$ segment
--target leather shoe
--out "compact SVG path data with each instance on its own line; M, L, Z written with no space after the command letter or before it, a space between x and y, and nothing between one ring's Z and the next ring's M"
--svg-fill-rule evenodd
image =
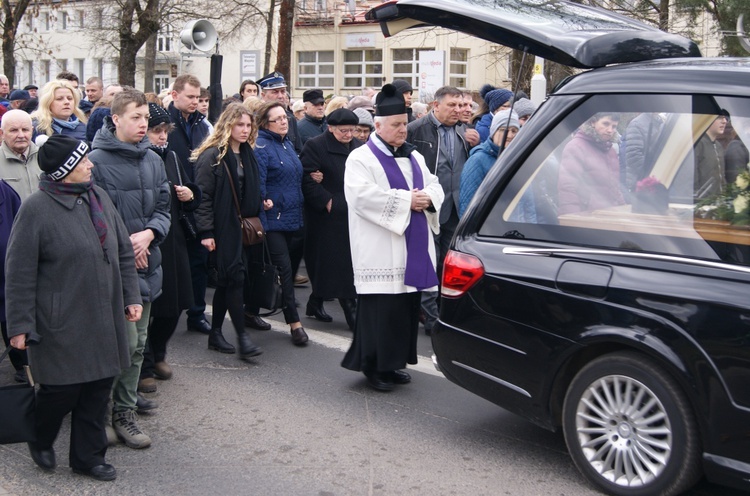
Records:
M100 481L111 481L116 479L116 470L111 464L101 464L88 469L83 469L73 468L72 471L77 474L84 475Z
M167 362L163 361L159 361L154 364L154 369L153 371L156 379L163 380L167 380L171 379L173 375L173 371L171 367Z
M294 280L294 284L295 286L299 286L307 284L309 282L309 278L305 276L299 274L295 276Z
M305 345L309 339L303 327L299 327L291 330L291 335L293 344L299 346Z
M192 321L188 321L187 327L188 331L198 332L204 334L209 334L211 331L211 326L206 319L200 319L202 320L190 322Z
M151 377L147 377L140 379L138 384L137 391L143 393L153 393L157 391L157 384L155 378Z
M244 322L245 326L257 330L266 331L271 329L271 324L265 321L257 315L253 315L245 312L244 317Z
M368 385L372 388L378 391L384 392L388 392L394 390L394 384L390 376L386 374L374 373L365 373L367 380Z
M33 461L41 468L47 470L53 470L56 466L56 462L55 453L53 448L45 449L39 449L32 443L28 443L30 454Z
M390 374L391 381L395 384L406 384L411 382L411 375L406 372L402 370L393 370Z
M332 317L326 313L323 307L323 301L319 299L316 300L310 299L307 304L306 309L306 316L310 317L314 317L318 320L322 322L332 322Z
M150 411L155 409L159 406L157 402L146 398L140 394L137 394L136 410L139 413Z

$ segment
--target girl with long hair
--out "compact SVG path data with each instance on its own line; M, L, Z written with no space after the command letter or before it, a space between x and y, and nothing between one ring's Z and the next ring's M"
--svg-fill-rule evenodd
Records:
M47 83L42 89L38 107L31 115L34 125L34 138L40 134L50 136L54 134L66 135L79 140L86 140L86 126L87 118L79 106L81 93L66 80L54 80Z
M221 329L227 310L237 335L240 359L246 360L262 353L261 348L253 343L244 328L243 291L246 275L247 257L243 248L241 228L231 187L238 198L242 217L259 217L264 220L266 210L272 208L272 201L262 201L258 168L253 148L257 133L252 113L240 103L232 103L224 110L215 126L214 131L190 157L196 161L196 181L202 192L202 200L195 213L197 231L203 246L210 252L215 252L218 278L213 300L212 328L208 340L208 348L224 353L235 353L235 348L225 340Z

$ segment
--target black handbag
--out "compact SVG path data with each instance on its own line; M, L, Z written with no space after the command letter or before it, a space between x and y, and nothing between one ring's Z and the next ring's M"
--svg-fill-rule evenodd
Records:
M283 307L283 297L279 272L278 268L271 262L270 253L266 242L264 238L263 243L263 254L261 262L253 262L249 264L248 273L250 291L249 300L262 308L270 310L270 312L262 315L270 315Z
M189 217L183 210L182 203L178 201L178 212L179 210L178 219L182 228L186 239L191 240L197 239L198 237L196 229ZM179 186L184 186L180 170L180 163L175 154L174 160L176 173L177 175Z
M32 382L25 384L12 385L0 387L0 444L9 444L36 441L35 428L35 390ZM8 354L11 348L7 348L0 358L1 363Z

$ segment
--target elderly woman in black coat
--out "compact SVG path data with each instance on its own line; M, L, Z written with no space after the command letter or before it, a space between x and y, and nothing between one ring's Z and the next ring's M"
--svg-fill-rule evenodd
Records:
M353 134L360 120L355 113L347 109L337 109L327 116L328 131L307 141L300 156L304 171L302 187L304 196L307 225L305 244L305 257L307 272L312 284L312 291L307 306L307 315L326 321L332 320L323 308L323 300L337 298L343 310L349 328L353 330L356 313L356 293L353 281L353 272L349 236L347 203L344 194L344 174L346 161L350 152L362 144ZM315 181L315 172L322 172L322 182Z
M175 152L168 147L168 137L174 126L166 109L154 103L149 103L149 121L147 135L151 144L150 148L162 158L171 191L170 216L172 220L167 236L161 244L163 279L161 296L154 301L151 309L147 340L138 389L142 392L155 392L157 388L155 379L166 380L171 379L173 372L171 367L166 361L167 345L177 326L182 311L188 309L193 303L192 283L186 242L185 221L185 213L194 211L200 203L201 197L200 187L190 182L186 173Z
M270 200L262 201L261 197L258 167L252 147L257 133L251 111L239 103L232 103L224 110L215 126L214 131L192 155L196 161L196 180L203 194L202 200L195 214L198 234L202 244L210 252L215 252L218 279L213 301L212 329L208 341L208 348L224 353L235 353L235 348L225 340L221 329L227 310L237 335L240 358L244 360L262 353L261 348L253 343L244 328L243 289L246 275L247 261L243 247L241 227L234 199L235 194L239 203L242 217L263 217L272 204Z
M114 378L131 364L126 321L135 322L141 318L142 302L132 245L125 225L106 192L93 184L87 143L56 133L39 148L38 159L42 174L39 191L31 195L21 206L10 237L6 262L6 294L8 331L13 348L26 349L27 343L39 342L29 349L30 367L39 386L36 398L36 443L28 443L32 459L41 469L52 470L56 465L53 445L65 416L72 411L69 463L73 471L100 480L113 480L116 476L115 468L105 462L106 449L105 416Z

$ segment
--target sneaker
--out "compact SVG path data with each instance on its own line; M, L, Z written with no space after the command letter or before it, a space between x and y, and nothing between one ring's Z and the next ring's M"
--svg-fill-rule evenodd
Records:
M108 446L114 446L118 444L119 439L115 430L112 425L109 423L105 425L105 431L106 433Z
M137 415L135 411L129 410L119 412L113 412L113 426L118 437L129 447L135 449L148 448L151 444L151 439L141 431L137 423Z

